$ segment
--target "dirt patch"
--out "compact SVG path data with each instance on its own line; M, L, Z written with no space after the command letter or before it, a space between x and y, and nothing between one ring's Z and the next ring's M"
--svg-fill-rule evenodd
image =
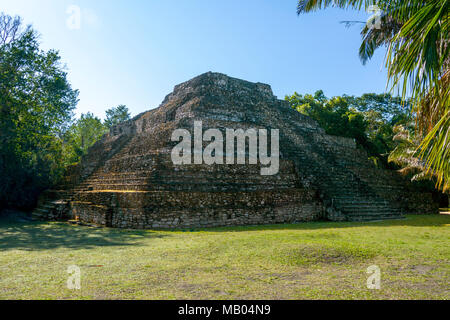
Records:
M363 248L348 248L330 247L322 246L304 245L297 248L281 251L278 256L281 262L285 264L292 265L329 264L352 264L376 257L375 254Z
M411 269L414 272L420 274L427 274L436 269L435 267L423 265L414 265L416 266L412 266Z

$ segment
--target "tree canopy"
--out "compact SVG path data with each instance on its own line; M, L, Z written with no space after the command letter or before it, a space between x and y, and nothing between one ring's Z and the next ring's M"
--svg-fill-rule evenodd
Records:
M128 109L127 106L123 105L119 105L119 106L106 110L106 114L105 125L109 128L110 128L115 125L128 120L130 119L130 114Z
M80 118L72 124L65 134L64 137L66 158L67 160L66 165L69 165L78 163L83 155L87 154L89 148L95 144L108 130L107 126L97 117L89 112L86 114L82 114Z
M327 98L322 91L318 91L313 95L308 94L304 95L295 93L291 96L287 96L286 99L294 109L315 119L319 124L328 134L354 138L360 145L366 149L369 154L378 163L388 168L388 155L394 149L396 144L393 140L395 135L394 127L398 125L406 125L411 122L411 118L408 107L397 97L393 97L389 94L365 94L360 97L348 96L345 95L331 98Z
M32 201L38 192L53 183L62 173L63 169L62 136L69 126L73 110L77 103L78 91L72 89L67 79L67 74L61 64L58 52L54 50L44 51L39 48L38 35L30 26L23 29L20 18L14 18L1 14L0 20L0 174L2 181L0 188L0 207L8 204L23 205L32 205Z
M130 118L128 108L123 105L107 110L105 123L91 113L83 114L75 121L73 111L78 103L78 90L73 90L67 78L67 73L61 62L61 58L57 50L44 51L40 49L38 33L30 26L24 27L21 18L9 16L1 13L0 18L0 175L2 179L0 186L0 208L7 207L32 208L40 192L56 183L63 175L68 165L77 164L90 147L106 133L110 127Z

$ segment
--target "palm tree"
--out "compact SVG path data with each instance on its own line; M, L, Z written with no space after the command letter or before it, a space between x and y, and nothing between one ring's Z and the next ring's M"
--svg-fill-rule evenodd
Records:
M426 0L422 1L394 0L300 0L298 6L298 15L332 6L341 8L366 9L373 5L377 5L382 11L380 28L375 28L366 25L362 31L363 41L360 50L360 57L364 64L373 56L374 51L381 46L387 46L386 65L388 72L388 83L392 90L397 89L401 92L404 99L411 94L414 103L412 111L416 113L418 133L422 138L418 150L428 174L438 176L438 186L444 190L449 188L450 175L450 61L449 53L450 49L449 41L450 27L449 20L450 0Z
M417 153L418 145L419 147L421 141L416 137L410 128L403 125L394 126L394 131L395 135L392 141L396 142L396 146L393 151L389 155L389 162L393 162L402 167L399 171L402 175L412 177L411 181L424 180L432 180L434 176L430 176L425 167L424 162L419 159Z

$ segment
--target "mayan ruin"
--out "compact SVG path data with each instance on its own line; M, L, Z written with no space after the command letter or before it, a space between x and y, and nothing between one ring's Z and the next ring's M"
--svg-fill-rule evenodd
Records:
M322 315L346 314L368 301L382 302L411 301L406 309L399 302L398 311L415 313L423 301L437 304L450 298L450 24L450 0L416 1L353 0L229 1L102 1L3 0L0 11L0 298L15 316L31 300L34 310L41 304L45 315L54 305L64 309L56 315L100 303L99 313L124 311L123 301L133 301L133 311L142 306L145 316L168 319L290 319L308 311ZM375 312L386 314L386 309L374 308Z
M343 221L366 221L402 218L403 214L438 213L438 205L433 202L431 194L416 192L409 183L394 172L376 168L367 158L367 154L351 139L327 135L316 122L290 108L288 104L274 96L269 85L249 82L210 72L179 85L168 95L159 108L144 113L127 122L112 128L110 132L94 145L78 166L72 168L63 185L43 193L34 215L43 219L69 220L109 227L146 229L151 228L168 229L306 222L320 220ZM260 176L261 165L242 164L228 165L174 165L171 160L171 150L177 144L170 140L174 130L182 128L192 132L195 121L202 121L203 128L276 129L280 129L280 166L278 174L271 176Z

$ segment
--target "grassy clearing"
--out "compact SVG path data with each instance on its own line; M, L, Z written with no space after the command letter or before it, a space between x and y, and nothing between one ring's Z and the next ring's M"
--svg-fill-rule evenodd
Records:
M225 228L182 232L101 229L73 226L62 223L16 223L0 222L0 299L445 299L449 299L450 215L434 216L409 216L406 220L371 223L309 223L294 225ZM81 291L70 291L66 287L68 265L78 265L82 271ZM368 290L366 269L372 265L380 266L382 274L381 290Z

